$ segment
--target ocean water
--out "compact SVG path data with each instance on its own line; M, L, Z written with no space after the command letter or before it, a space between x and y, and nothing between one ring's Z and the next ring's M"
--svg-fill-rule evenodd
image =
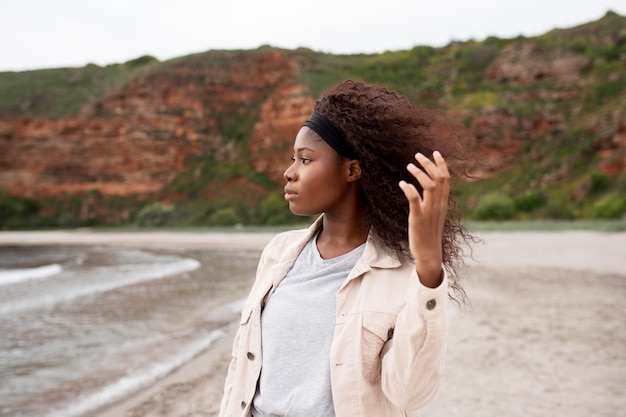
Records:
M84 416L153 383L211 347L225 333L224 329L235 318L252 283L259 254L250 252L190 251L164 252L112 247L0 247L0 415L9 417L24 416Z

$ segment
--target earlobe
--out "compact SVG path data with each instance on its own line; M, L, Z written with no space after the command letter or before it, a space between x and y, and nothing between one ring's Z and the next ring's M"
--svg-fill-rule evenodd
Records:
M352 182L357 180L361 178L362 172L360 164L357 160L351 160L350 162L349 169L348 182Z

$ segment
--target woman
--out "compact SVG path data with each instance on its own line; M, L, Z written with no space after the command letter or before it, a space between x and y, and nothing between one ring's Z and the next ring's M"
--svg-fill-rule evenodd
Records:
M446 338L446 313L450 287L463 291L451 277L461 257L461 244L470 237L448 213L451 171L442 155L454 158L459 130L436 113L418 108L398 94L379 86L347 81L328 90L317 100L312 118L306 121L296 136L292 163L285 172L285 198L295 215L321 215L309 229L280 233L265 247L257 271L257 277L243 310L234 348L219 416L338 416L406 416L424 405L435 393L441 375Z

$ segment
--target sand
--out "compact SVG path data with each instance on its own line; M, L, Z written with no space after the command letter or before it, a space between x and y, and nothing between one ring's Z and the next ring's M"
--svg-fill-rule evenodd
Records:
M422 417L461 416L465 417L594 416L621 416L626 408L626 262L626 233L566 232L479 233L484 242L475 246L473 258L463 272L464 284L471 303L462 308L452 307L446 368L439 391L433 400L420 412ZM218 409L235 326L210 349L154 385L94 415L101 417L149 417L216 416ZM93 233L86 230L74 232L0 232L0 245L59 244L101 244L184 249L212 248L260 251L274 234L268 233Z

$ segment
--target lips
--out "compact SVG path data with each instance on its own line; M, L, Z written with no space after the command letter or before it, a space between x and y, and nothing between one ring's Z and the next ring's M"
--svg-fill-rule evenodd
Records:
M297 193L291 189L285 187L284 192L284 199L289 201L295 197L296 197Z

